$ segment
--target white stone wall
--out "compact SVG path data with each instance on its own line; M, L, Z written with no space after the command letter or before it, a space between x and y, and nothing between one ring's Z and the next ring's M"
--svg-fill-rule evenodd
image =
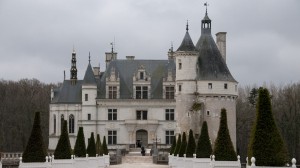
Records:
M176 63L176 81L187 80L195 80L196 76L196 70L197 56L197 52L193 51L187 52L177 51L176 53L175 51ZM179 63L181 63L181 70L179 67Z

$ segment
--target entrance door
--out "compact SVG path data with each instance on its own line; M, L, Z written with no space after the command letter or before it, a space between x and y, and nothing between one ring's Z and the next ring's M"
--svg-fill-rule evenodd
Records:
M139 130L137 131L136 132L136 147L143 147L141 146L147 147L148 145L148 132L145 130Z

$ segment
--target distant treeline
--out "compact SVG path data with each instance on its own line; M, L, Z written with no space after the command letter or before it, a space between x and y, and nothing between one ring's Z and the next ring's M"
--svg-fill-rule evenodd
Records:
M35 113L37 111L41 111L41 123L45 144L48 144L48 133L49 113L50 93L52 84L45 84L35 79L23 79L17 82L11 81L0 80L0 152L8 152L10 151L15 152L24 150L28 139L30 135Z
M31 129L33 122L35 111L41 111L41 123L45 144L48 144L50 91L52 87L58 87L51 84L46 84L34 79L24 79L16 82L10 81L0 80L0 152L10 152L23 151L26 145ZM270 92L274 117L285 141L291 157L294 157L298 160L300 160L300 82L282 86L271 85L269 86L263 86L268 88ZM256 100L258 92L257 91L258 87L254 86L240 86L239 91L239 96L237 102L237 152L241 157L244 163L247 151L248 143L253 121L254 121L256 112Z

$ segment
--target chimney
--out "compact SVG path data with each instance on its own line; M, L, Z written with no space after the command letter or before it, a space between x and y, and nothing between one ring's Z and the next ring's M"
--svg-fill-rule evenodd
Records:
M94 75L96 78L100 76L100 67L93 67L93 71Z
M135 56L126 56L126 59L129 60L134 60L135 58Z
M226 32L218 32L216 35L216 40L217 46L221 54L223 59L224 59L224 60L226 64Z

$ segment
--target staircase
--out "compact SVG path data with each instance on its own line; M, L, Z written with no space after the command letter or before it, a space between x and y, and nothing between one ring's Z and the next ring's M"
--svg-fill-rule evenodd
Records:
M146 156L142 156L141 153L141 149L139 148L132 148L130 149L128 154L122 158L122 162L125 163L152 163L152 156L150 156L150 150L146 149Z

